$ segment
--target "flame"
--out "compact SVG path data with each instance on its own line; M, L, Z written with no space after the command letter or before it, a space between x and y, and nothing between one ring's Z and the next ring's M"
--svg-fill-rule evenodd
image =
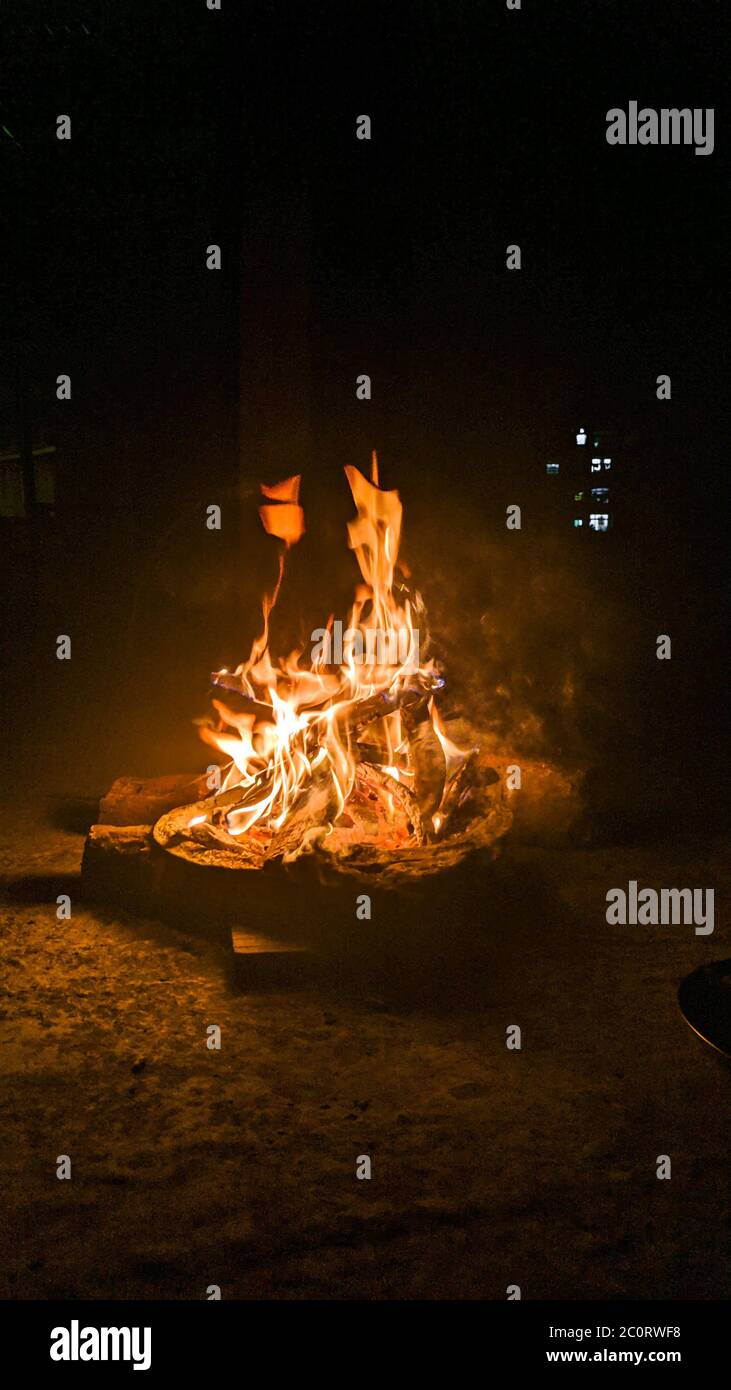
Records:
M432 817L432 823L435 834L439 834L445 822L445 810L452 786L456 778L470 757L471 751L461 750L447 737L441 717L433 698L428 705L433 729L443 751L445 762L445 776L442 796L439 807Z
M220 792L211 799L210 813L234 837L256 830L279 831L302 797L316 786L325 790L331 825L342 813L353 788L360 756L376 764L396 782L410 787L414 774L402 706L405 693L428 699L433 726L445 755L445 786L465 757L444 735L432 695L444 684L434 663L419 664L419 634L414 617L424 611L417 593L412 596L396 572L404 513L398 491L380 488L377 456L373 450L370 481L355 467L344 468L357 513L348 524L348 542L355 555L361 577L343 636L331 615L322 633L321 650L297 651L282 659L274 659L269 648L270 618L282 588L286 552L304 535L304 513L299 501L300 475L260 489L267 503L258 509L265 530L283 543L274 590L262 600L262 633L253 641L249 657L231 673L226 667L211 677L219 695L212 702L219 722L199 728L202 739L230 761ZM341 640L336 660L331 658L336 634ZM191 826L209 817L196 815ZM357 743L366 722L363 745Z
M284 540L287 548L297 543L304 533L304 513L299 501L300 475L296 475L277 484L268 486L261 483L260 489L263 496L279 505L274 506L264 505L259 508L259 513L265 529L268 533Z

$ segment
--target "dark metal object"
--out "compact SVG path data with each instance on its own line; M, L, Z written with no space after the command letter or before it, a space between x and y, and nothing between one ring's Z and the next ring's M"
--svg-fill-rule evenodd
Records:
M693 1031L706 1043L731 1061L731 958L700 967L682 981L678 991L679 1006L685 1020Z

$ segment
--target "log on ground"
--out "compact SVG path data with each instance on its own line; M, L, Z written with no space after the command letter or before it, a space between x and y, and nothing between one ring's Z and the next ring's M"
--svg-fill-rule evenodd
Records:
M99 804L98 823L117 826L151 825L168 811L211 794L206 785L206 776L184 773L151 778L119 777L112 785Z

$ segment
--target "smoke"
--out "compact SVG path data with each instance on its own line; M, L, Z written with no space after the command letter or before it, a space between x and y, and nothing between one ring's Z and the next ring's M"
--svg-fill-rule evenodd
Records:
M550 757L577 762L589 762L612 716L611 677L616 653L626 638L626 622L619 605L606 594L591 571L591 554L553 537L529 536L522 532L506 532L505 538L487 538L471 519L459 512L411 530L409 552L429 617L432 647L443 658L452 698L487 732L494 744L531 757Z

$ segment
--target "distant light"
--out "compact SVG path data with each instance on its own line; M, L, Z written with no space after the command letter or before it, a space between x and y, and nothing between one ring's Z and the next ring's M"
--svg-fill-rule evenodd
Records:
M591 472L601 472L601 460L598 458L593 458L591 464Z
M583 526L583 519L573 519L573 527L575 528Z
M604 468L611 468L612 461L611 458L603 458Z
M604 531L608 530L609 524L609 515L606 513L590 514L589 521L589 526L596 531Z
M576 443L581 446L585 445L587 439L587 435L585 430L582 425L576 435Z
M559 471L560 465L557 463L546 463L546 474L557 474Z
M583 491L578 491L574 496L574 500L579 501L583 500Z

